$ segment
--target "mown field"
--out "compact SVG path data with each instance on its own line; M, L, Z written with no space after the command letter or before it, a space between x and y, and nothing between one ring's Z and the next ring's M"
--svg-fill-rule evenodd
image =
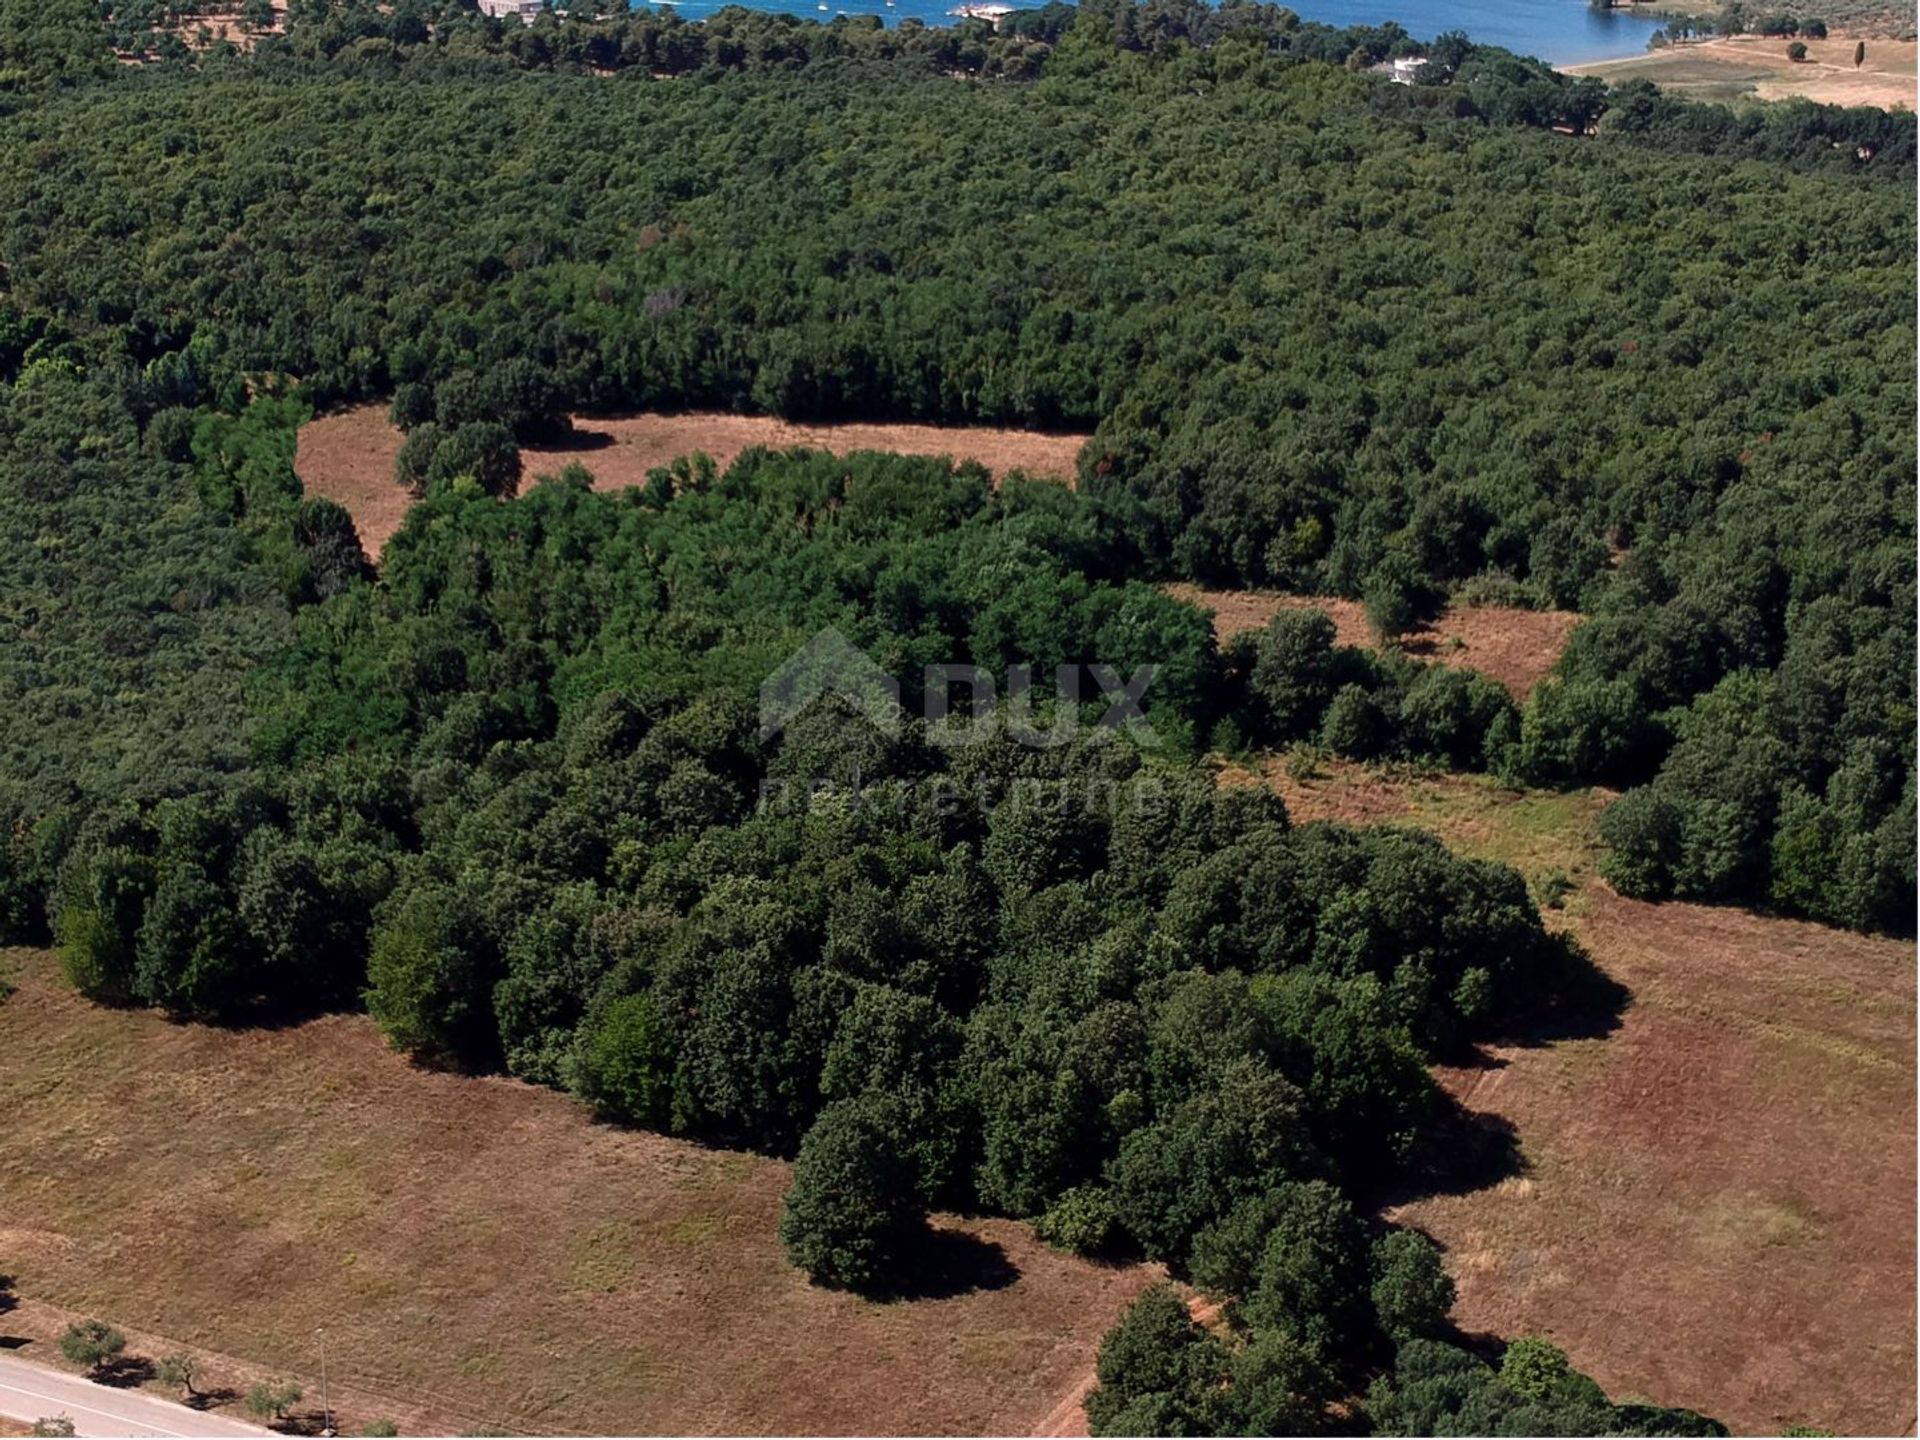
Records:
M1618 1020L1572 1038L1485 1047L1476 1061L1441 1072L1448 1092L1483 1125L1513 1134L1521 1165L1500 1182L1462 1194L1424 1197L1393 1212L1443 1243L1461 1295L1454 1315L1467 1331L1547 1334L1612 1393L1677 1398L1747 1433L1773 1433L1798 1422L1841 1434L1909 1434L1915 1426L1915 976L1910 945L1732 909L1622 900L1597 879L1593 826L1605 795L1516 793L1475 777L1388 775L1334 762L1302 781L1272 767L1297 820L1332 818L1428 828L1459 849L1516 865L1624 994Z
M314 1330L326 1326L337 1407L351 1417L398 1416L408 1429L1073 1432L1097 1337L1147 1279L1145 1267L1104 1268L1051 1254L1015 1222L944 1222L997 1249L962 1248L953 1294L882 1305L812 1289L780 1256L774 1222L787 1171L776 1162L592 1124L570 1100L510 1081L431 1074L387 1052L363 1018L338 1016L278 1031L231 1032L87 1006L63 989L44 952L12 951L18 990L0 1010L0 1106L26 1119L0 1135L0 1253L26 1302L5 1328L49 1339L68 1313L91 1313L232 1359L213 1367L234 1385L270 1371L313 1376ZM1494 1045L1441 1076L1476 1128L1511 1137L1518 1160L1504 1175L1389 1210L1443 1243L1467 1332L1548 1335L1612 1392L1686 1402L1752 1434L1802 1422L1841 1433L1901 1433L1914 1427L1914 974L1904 944L1726 909L1620 900L1596 878L1594 826L1604 793L1514 793L1482 779L1274 761L1265 767L1299 818L1419 825L1464 851L1513 863L1620 990L1617 1007L1526 1043Z
M1099 1338L1148 1278L1147 1267L1104 1267L1046 1251L1020 1223L952 1221L950 1292L884 1304L813 1288L782 1254L775 1227L788 1167L775 1161L595 1124L568 1098L513 1081L428 1073L390 1052L364 1017L335 1016L279 1030L230 1031L91 1006L65 989L44 951L0 951L18 986L0 1014L0 1271L14 1275L20 1308L0 1318L0 1335L26 1339L18 1354L58 1364L51 1339L71 1312L107 1316L149 1357L180 1346L207 1353L211 1383L235 1390L268 1373L297 1376L318 1408L318 1332L322 1327L340 1429L394 1417L408 1433L1023 1433L1042 1426L1080 1382Z

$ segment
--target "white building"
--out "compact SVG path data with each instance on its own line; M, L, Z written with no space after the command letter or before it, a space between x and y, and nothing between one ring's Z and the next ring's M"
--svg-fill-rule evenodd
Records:
M1414 83L1418 72L1426 63L1427 56L1412 56L1386 61L1370 67L1372 73L1387 75L1392 83L1410 85Z
M494 18L518 17L524 24L532 24L535 18L546 9L545 0L475 0L482 13Z

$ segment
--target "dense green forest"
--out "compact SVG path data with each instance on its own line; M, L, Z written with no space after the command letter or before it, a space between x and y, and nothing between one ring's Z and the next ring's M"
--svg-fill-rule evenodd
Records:
M301 15L259 54L52 82L4 101L7 295L0 366L63 362L114 375L136 416L243 400L246 375L293 374L316 405L419 387L460 391L519 364L555 404L594 407L717 405L783 413L1092 426L1083 478L1132 574L1365 594L1412 615L1457 587L1593 614L1509 745L1457 754L1531 782L1641 786L1611 824L1614 881L1629 893L1759 901L1846 926L1908 930L1912 922L1912 229L1913 118L1795 104L1736 112L1603 87L1452 41L1432 46L1432 85L1395 86L1325 57L1390 54L1405 36L1302 26L1283 10L1158 7L1036 12L1005 35L811 24L735 11L704 27L661 17L501 28L349 8ZM1339 727L1365 753L1395 728L1392 692ZM955 83L947 48L970 34L980 46L979 83ZM638 56L609 77L579 73L601 38ZM1046 47L1014 80L989 61L1013 44Z
M1611 784L1609 877L1626 893L1752 901L1859 928L1911 929L1913 860L1913 117L1799 105L1736 112L1605 87L1443 36L1413 87L1366 73L1410 37L1305 25L1281 9L1152 3L1049 8L950 32L727 13L703 27L656 15L503 27L445 8L304 5L251 56L162 45L129 66L158 13L7 3L0 20L0 595L1 920L11 938L50 939L87 994L227 1022L361 1004L414 1057L569 1088L608 1118L795 1157L787 1249L821 1283L906 1294L924 1279L931 1206L1031 1216L1051 1244L1153 1257L1228 1303L1230 1339L1195 1327L1169 1292L1153 1291L1107 1341L1090 1415L1107 1432L1712 1433L1697 1415L1613 1403L1546 1344L1516 1342L1495 1365L1446 1327L1451 1292L1430 1241L1370 1219L1384 1193L1423 1182L1448 1110L1428 1065L1592 991L1583 957L1544 929L1518 875L1405 832L1294 825L1269 792L1216 788L1205 755L1312 739L1355 757L1419 756L1532 784ZM617 496L522 473L517 443L564 432L568 409L687 407L1089 428L1076 492L928 460L748 452L723 474L694 457ZM1523 708L1476 676L1337 646L1325 617L1292 613L1222 652L1204 614L1161 593L1170 578L1358 594L1389 635L1456 592L1587 612L1560 669ZM421 497L374 574L340 508L300 492L294 432L311 410L373 397L410 432L397 479ZM995 708L966 738L924 719L928 664L1150 677L1138 725L1102 729L1107 687ZM910 718L882 727L829 698L766 730L760 684L829 630L893 677Z

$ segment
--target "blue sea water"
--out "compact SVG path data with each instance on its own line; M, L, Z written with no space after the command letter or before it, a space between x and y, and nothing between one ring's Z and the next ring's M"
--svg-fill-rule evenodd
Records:
M1395 20L1419 40L1452 30L1461 30L1478 43L1494 45L1560 65L1637 55L1645 50L1649 34L1659 22L1652 18L1596 9L1583 0L1292 0L1292 7L1305 19L1338 26L1373 25ZM700 19L730 2L827 21L835 14L880 16L890 24L911 16L931 25L952 24L951 11L961 0L866 0L811 0L681 0L672 7L686 19ZM1005 0L1023 6L1042 4L1045 0ZM658 0L632 0L636 7Z

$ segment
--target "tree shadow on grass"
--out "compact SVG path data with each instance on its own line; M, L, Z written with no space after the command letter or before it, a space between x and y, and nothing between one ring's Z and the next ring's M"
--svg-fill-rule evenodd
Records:
M893 1281L886 1288L870 1293L869 1298L886 1301L947 1300L975 1292L1003 1290L1019 1279L1021 1273L1001 1245L961 1230L927 1226L904 1249Z
M229 1404L239 1399L239 1392L229 1387L222 1386L203 1390L196 1390L181 1402L189 1408L202 1411Z
M1388 1180L1374 1201L1384 1209L1432 1196L1469 1194L1527 1174L1528 1166L1513 1123L1496 1113L1471 1111L1444 1092L1400 1173Z
M609 432L584 428L576 425L568 431L549 433L531 442L538 449L563 453L588 452L609 448L616 442Z
M1568 1040L1604 1038L1617 1030L1632 998L1629 989L1600 968L1577 942L1568 936L1556 936L1557 955L1536 1002L1506 1019L1493 1039L1498 1043L1531 1048Z
M155 1368L154 1363L145 1357L131 1356L122 1356L95 1368L88 1377L97 1383L116 1388L131 1388L136 1387L154 1378Z
M1456 1069L1490 1071L1506 1068L1508 1060L1489 1051L1488 1044L1529 1049L1567 1041L1602 1039L1617 1031L1632 997L1629 989L1607 974L1570 937L1557 937L1551 972L1542 977L1538 1002L1505 1018L1485 1044L1464 1045L1441 1058ZM1398 1174L1385 1182L1377 1200L1386 1207L1433 1196L1469 1194L1527 1174L1528 1165L1512 1121L1494 1112L1474 1110L1445 1091Z

